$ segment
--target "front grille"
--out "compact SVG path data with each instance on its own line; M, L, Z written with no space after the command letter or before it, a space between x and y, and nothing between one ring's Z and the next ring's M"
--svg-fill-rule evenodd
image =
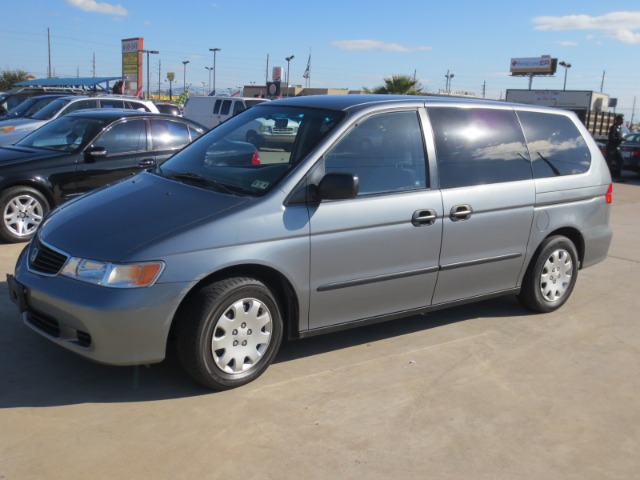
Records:
M42 243L35 237L30 247L29 254L29 268L35 272L47 275L57 275L68 259L68 255L58 251Z
M276 128L274 127L272 131L273 131L274 134L287 135L292 135L295 133L294 132L293 128L288 127L280 128Z

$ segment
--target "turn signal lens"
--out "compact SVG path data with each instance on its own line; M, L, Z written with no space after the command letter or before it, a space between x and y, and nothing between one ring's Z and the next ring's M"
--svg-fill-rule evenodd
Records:
M610 184L607 191L605 196L606 202L607 204L611 204L612 202L613 184Z

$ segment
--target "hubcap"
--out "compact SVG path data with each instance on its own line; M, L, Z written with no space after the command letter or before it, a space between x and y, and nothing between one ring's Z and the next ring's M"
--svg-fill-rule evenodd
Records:
M267 349L272 335L272 320L270 312L264 303L254 298L247 298L237 301L229 306L217 321L211 342L211 348L214 361L218 368L227 373L240 373L245 372L255 367Z
M559 300L565 293L571 282L573 274L573 265L571 255L565 250L561 249L553 252L547 259L543 268L540 280L540 287L542 295L546 301L553 302Z
M9 231L18 237L25 237L33 234L38 226L42 221L44 215L43 208L39 201L33 197L27 194L23 194L15 197L8 202L4 212L4 222Z

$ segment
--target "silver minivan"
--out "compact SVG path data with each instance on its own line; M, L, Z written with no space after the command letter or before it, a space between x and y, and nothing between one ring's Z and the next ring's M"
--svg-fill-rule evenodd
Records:
M393 321L453 305L509 294L517 295L524 306L536 312L551 312L562 306L573 292L579 270L606 259L612 236L609 221L612 187L609 171L596 144L574 114L558 109L445 97L341 95L291 98L258 104L217 127L156 168L58 207L43 223L16 263L15 275L8 276L10 292L28 326L58 344L95 361L116 365L148 364L162 361L170 345L175 347L183 367L196 381L215 389L229 389L253 381L267 369L284 338L299 338L375 322ZM287 149L245 142L239 134L250 123L287 119L298 125L294 142Z

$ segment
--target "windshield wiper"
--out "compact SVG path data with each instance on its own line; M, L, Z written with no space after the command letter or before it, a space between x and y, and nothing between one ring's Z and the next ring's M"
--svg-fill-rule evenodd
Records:
M191 182L203 185L210 185L216 187L220 191L222 191L226 193L233 194L232 190L224 184L218 181L202 175L191 172L181 172L179 173L173 173L168 175L167 177L170 178L183 181Z

